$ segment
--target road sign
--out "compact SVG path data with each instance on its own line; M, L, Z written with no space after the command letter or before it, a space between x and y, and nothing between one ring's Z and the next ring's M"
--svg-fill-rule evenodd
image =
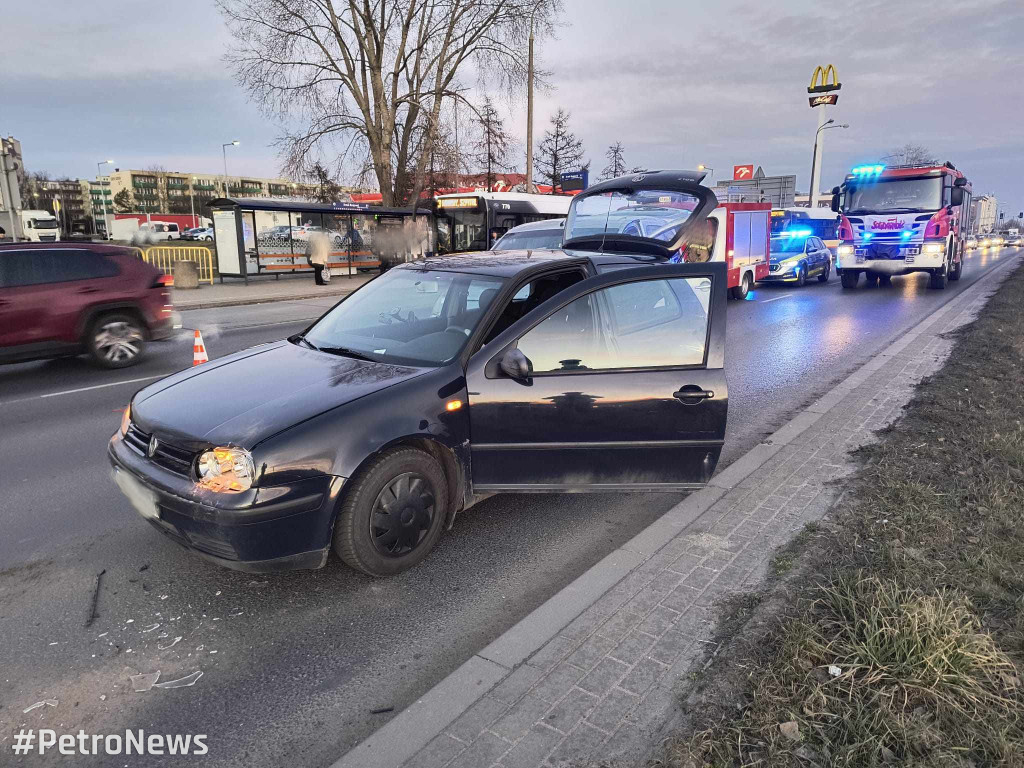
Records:
M738 165L734 166L734 173L733 180L742 180L751 179L754 174L754 164L746 164L742 165Z
M811 108L824 105L833 105L837 104L838 98L838 93L831 93L809 97L809 104Z
M570 172L560 174L559 180L562 191L580 191L584 190L588 187L589 177L589 169L580 169L582 170Z

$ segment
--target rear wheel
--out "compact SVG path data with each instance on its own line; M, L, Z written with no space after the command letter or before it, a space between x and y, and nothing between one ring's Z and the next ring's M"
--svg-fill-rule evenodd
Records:
M141 358L145 344L145 330L138 319L128 314L113 313L99 316L92 324L87 334L86 345L90 354L99 365L113 369L126 367L135 364Z
M448 507L447 486L442 468L432 456L415 448L398 448L386 452L375 458L352 479L345 491L335 527L333 545L338 556L351 567L373 576L390 576L404 571L420 563L435 545L441 534Z
M892 280L892 276L888 274L879 274L878 277L878 281L880 285L890 285Z
M877 285L878 277L877 273L867 272L865 274L865 283L867 287L873 287Z
M854 272L847 270L843 270L840 275L841 280L841 284L844 289L856 289L860 276L858 272Z
M822 271L818 276L818 281L823 283L828 282L831 272L831 261L829 260L825 265Z
M749 272L743 274L739 285L731 289L733 299L745 300L752 287L752 283Z
M959 280L962 274L963 264L962 256L957 262L953 268L949 271L948 276L949 281L955 281Z

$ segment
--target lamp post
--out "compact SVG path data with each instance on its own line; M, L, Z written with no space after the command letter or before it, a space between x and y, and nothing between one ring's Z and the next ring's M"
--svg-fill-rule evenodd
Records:
M103 186L100 180L102 173L102 165L113 164L114 160L108 159L106 160L97 162L97 181L100 185L100 197L103 206L104 234L106 240L111 240L110 227L108 217L108 203L103 194ZM109 181L108 186L109 189Z
M534 5L531 12L528 45L528 87L527 110L526 155L526 193L534 193L533 174L533 103L534 81L534 25L536 11L544 0L539 0Z
M193 176L190 183L190 212L192 220L192 226L195 227L196 226L196 222L194 210L194 186L199 177Z
M703 164L699 164L697 167L698 171L705 172L703 171L709 172L711 180L713 177L714 169Z
M241 143L237 140L233 140L233 141L222 144L223 167L224 167L223 185L224 197L228 197L227 179L228 175L227 171L226 152L226 147L231 146L237 146Z
M849 124L835 124L835 120L830 118L820 124L816 132L812 162L811 185L809 205L811 209L818 208L821 165L821 157L823 144L820 140L820 135L823 130L835 128L839 128L844 129L849 128ZM824 116L823 108L820 115Z

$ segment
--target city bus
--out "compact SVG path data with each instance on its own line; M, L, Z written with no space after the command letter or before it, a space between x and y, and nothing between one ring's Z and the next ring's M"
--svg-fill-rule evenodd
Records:
M438 254L488 250L492 243L512 227L525 223L566 217L572 196L568 195L549 195L512 192L473 192L438 196L433 200L436 232L436 250Z
M774 237L786 231L799 230L811 230L805 234L816 236L821 239L834 256L840 243L839 226L841 219L837 214L826 208L789 207L791 208L773 209L771 213L771 233Z

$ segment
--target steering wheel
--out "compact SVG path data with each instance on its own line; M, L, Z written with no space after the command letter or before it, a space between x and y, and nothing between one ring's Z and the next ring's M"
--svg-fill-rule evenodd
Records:
M410 310L410 316L408 319L402 317L400 308L396 307L389 312L383 312L379 313L378 318L381 324L390 325L394 319L404 323L412 322L415 317Z

